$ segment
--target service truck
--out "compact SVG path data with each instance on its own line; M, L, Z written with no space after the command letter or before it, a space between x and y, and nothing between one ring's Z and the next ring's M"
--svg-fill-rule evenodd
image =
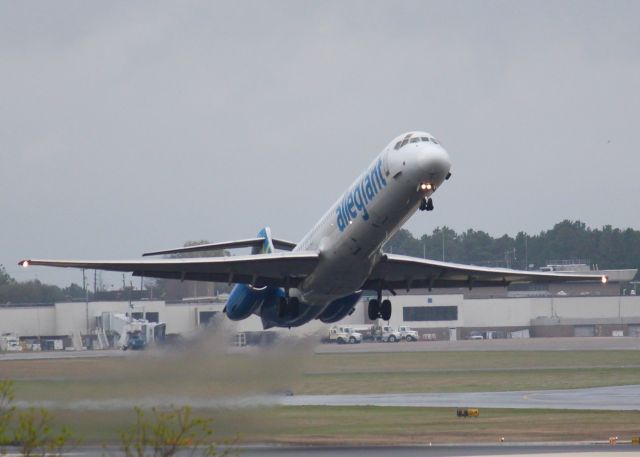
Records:
M401 339L401 333L390 326L382 326L380 330L381 331L380 338L381 342L399 342Z
M414 342L418 340L418 332L414 330L407 326L401 326L397 328L401 338L402 339L408 342Z
M13 352L21 352L23 349L18 337L16 335L9 333L5 333L0 336L0 351Z
M334 326L329 329L328 342L334 342L340 344L347 344L345 343L353 344L362 343L362 334L356 331L352 327L344 326Z

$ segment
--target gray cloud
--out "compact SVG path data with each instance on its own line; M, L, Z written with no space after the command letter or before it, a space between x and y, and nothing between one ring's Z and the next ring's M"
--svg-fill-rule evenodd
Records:
M579 218L590 224L640 227L633 209L638 190L635 126L640 105L639 4L635 2L180 2L79 2L6 2L0 5L0 230L0 260L13 276L62 283L81 278L80 273L50 269L19 270L14 264L24 256L62 258L132 258L145 250L176 246L188 239L224 240L254 235L262 225L271 225L277 236L298 240L352 180L395 135L414 129L428 130L441 140L452 156L454 178L436 194L434 213L416 215L407 226L419 234L445 224L457 229L478 228L494 234L539 231L564 218Z

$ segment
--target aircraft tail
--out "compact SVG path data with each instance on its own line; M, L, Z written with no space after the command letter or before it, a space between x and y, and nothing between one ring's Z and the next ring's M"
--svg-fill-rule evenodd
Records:
M251 253L254 254L265 254L274 252L274 246L271 234L270 226L269 228L268 226L261 229L258 233L257 237L265 238L261 246L257 246L253 247Z

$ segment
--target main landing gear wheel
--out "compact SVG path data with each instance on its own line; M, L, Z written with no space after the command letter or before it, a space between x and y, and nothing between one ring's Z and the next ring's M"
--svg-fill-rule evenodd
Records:
M289 316L294 317L298 315L300 302L297 297L291 297L287 299L286 297L281 297L280 300L278 310L278 317L283 318L281 317Z
M389 321L391 317L392 311L392 306L390 300L383 300L380 307L380 317L385 321Z
M381 302L376 299L370 299L368 306L368 314L369 320L373 321L379 318L381 318L386 321L389 321L392 313L392 306L390 300L384 300Z
M369 320L374 321L378 318L380 311L380 305L378 300L376 299L372 299L369 301L368 308L368 314Z
M288 305L288 301L286 297L280 297L278 307L278 317L281 318L285 316L287 309Z

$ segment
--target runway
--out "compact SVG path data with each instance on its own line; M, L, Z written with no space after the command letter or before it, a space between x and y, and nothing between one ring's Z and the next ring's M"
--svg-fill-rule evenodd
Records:
M387 394L361 395L303 395L280 398L279 404L290 406L314 405L319 406L384 406L407 407L467 407L490 408L587 410L610 410L617 411L640 410L640 385L631 385L580 389L500 392L443 393Z
M640 338L634 337L556 337L552 338L501 339L489 340L430 341L383 343L369 343L337 345L338 344L321 344L316 349L316 353L355 353L378 352L405 352L488 351L612 351L632 350L640 351Z
M119 349L108 349L106 350L92 350L70 351L53 351L31 352L12 352L0 353L0 361L28 360L68 359L79 358L93 358L116 357L121 357L126 355L126 353Z
M488 445L476 444L465 445L401 446L295 446L261 445L234 448L241 457L270 457L275 456L298 457L386 457L390 456L405 457L445 457L500 456L504 457L517 456L562 455L566 457L607 457L623 453L635 455L640 451L640 447L623 444L612 446L590 443L558 444L505 443ZM61 454L67 456L100 456L105 455L105 451L112 451L111 455L117 455L118 450L105 449L101 447L81 446L69 452ZM21 456L14 450L9 450L8 456ZM190 455L186 452L177 455ZM235 455L232 449L231 455Z
M558 337L549 338L446 341L383 343L367 342L353 345L319 344L315 347L315 353L319 354L334 353L387 353L392 352L462 352L485 351L640 351L640 338L632 337ZM4 360L30 360L109 357L125 357L133 353L115 349L103 350L23 352L13 353L0 353L0 362ZM240 348L234 347L228 348L229 352L240 353L260 350L260 347L247 346Z
M349 395L258 395L238 397L217 397L209 398L182 396L172 397L168 396L136 397L136 405L145 408L160 407L170 404L209 408L245 408L279 406L370 406L393 407L471 407L486 408L577 410L629 411L640 411L640 385L580 389L524 391L448 393L371 394ZM14 404L20 408L39 407L73 410L94 410L113 411L131 408L131 399L113 397L105 400L48 401L32 402L18 401Z

